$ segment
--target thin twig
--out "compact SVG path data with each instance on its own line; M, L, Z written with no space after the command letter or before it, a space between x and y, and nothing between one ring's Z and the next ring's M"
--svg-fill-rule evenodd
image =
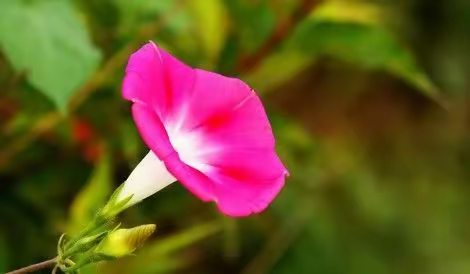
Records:
M25 267L9 272L5 273L8 274L14 274L29 273L46 268L51 267L56 263L56 258L55 258L35 264Z
M237 71L247 73L260 64L262 60L266 57L290 34L295 27L300 22L316 7L323 1L321 0L303 0L297 8L292 14L292 15L285 20L279 22L272 33L254 54L243 58L241 60L237 65Z

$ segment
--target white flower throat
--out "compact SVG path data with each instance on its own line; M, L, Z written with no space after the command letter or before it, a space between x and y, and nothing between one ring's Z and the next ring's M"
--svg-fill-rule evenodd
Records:
M151 150L133 170L125 182L121 192L119 193L117 201L120 201L132 195L133 195L126 207L131 206L150 196L164 188L177 180L167 169L164 163ZM204 162L204 155L214 152L218 150L216 146L212 146L203 141L202 135L195 131L183 133L180 126L168 126L166 128L171 143L173 147L178 154L182 162L200 171L207 172L212 168Z
M150 151L133 170L125 182L123 187L118 196L117 200L118 202L132 195L131 200L126 205L127 208L139 202L166 187L177 180L167 169L164 163L151 151Z

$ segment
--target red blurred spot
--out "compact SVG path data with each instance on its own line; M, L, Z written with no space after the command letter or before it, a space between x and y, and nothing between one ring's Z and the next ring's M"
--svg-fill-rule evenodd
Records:
M77 143L79 148L81 152L82 157L88 162L93 162L97 161L100 157L102 153L102 146L99 141L91 123L83 119L77 118L72 120L72 136L73 140Z
M91 125L86 120L78 119L78 118L72 120L72 135L74 139L77 143L84 143L94 139L95 134L93 129Z
M89 162L93 162L97 161L101 157L102 151L102 147L99 142L92 142L85 145L82 150L83 157Z

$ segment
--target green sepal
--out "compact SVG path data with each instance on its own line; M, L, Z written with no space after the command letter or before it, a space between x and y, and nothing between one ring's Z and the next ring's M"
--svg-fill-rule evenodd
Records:
M69 249L63 252L62 256L60 257L65 258L67 258L72 256L78 253L85 252L96 246L105 237L110 232L106 231L105 231L100 233L80 239Z
M133 195L131 195L122 200L118 202L116 202L119 195L124 185L125 184L121 184L114 192L111 196L109 200L106 205L102 208L98 214L105 218L105 219L109 219L113 218L123 210L124 210L131 199L132 199Z
M60 237L57 244L57 253L59 258L62 258L64 251L64 244L66 235L64 232Z
M114 224L114 218L107 218L101 214L99 212L95 217L92 222L87 225L87 226L68 242L65 245L64 250L68 250L74 247L77 242L83 238L87 237L91 235L99 233L104 231L108 231L110 226Z

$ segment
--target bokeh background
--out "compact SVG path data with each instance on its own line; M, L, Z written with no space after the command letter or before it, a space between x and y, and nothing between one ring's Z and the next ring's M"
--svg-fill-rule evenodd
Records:
M133 124L128 103L120 98L120 85L128 55L151 39L189 65L244 79L257 91L264 102L277 139L277 150L291 174L284 189L266 212L245 219L230 219L219 214L214 205L201 202L179 185L174 184L122 214L121 221L125 227L156 222L159 230L136 256L88 268L84 273L269 273L382 274L395 273L470 274L470 135L468 106L470 102L470 2L466 0L384 0L380 1L326 0L0 0L0 273L55 256L58 235L79 230L147 152Z

